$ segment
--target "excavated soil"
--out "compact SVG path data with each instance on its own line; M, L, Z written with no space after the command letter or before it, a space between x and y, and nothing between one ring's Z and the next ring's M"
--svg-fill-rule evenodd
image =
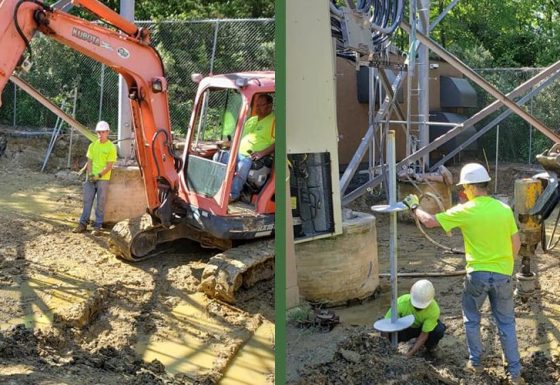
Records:
M75 172L50 170L46 173L38 173L44 152L35 147L45 148L47 143L9 138L7 151L0 160L0 309L0 384L216 384L238 384L252 377L250 383L273 384L274 297L272 280L265 281L242 293L235 307L212 299L197 291L202 271L213 252L188 241L179 242L170 252L134 265L115 258L108 250L108 230L101 237L70 233L81 211L81 183Z
M441 309L441 319L447 326L446 336L441 340L435 355L428 355L422 350L409 360L403 357L410 345L401 343L396 350L372 328L373 322L382 317L390 306L391 288L388 278L381 278L379 288L373 297L363 302L333 309L342 322L331 331L312 327L301 327L300 319L305 318L310 305L305 303L299 311L290 313L287 331L287 372L288 384L333 384L465 384L506 384L507 380L501 357L499 337L487 301L483 309L481 331L485 352L484 373L478 377L463 370L468 358L460 304L463 276L451 276L430 278L436 289L436 297ZM515 304L518 339L523 368L523 377L528 384L549 385L560 383L560 279L560 246L545 254L539 246L536 257L532 261L532 268L537 274L537 290L525 302L516 297ZM455 272L464 269L464 256L445 254L424 238L412 222L400 221L398 225L398 272L409 273ZM524 165L499 165L498 193L513 196L514 179L533 175L536 168ZM389 239L388 218L377 214L378 254L381 273L389 273ZM448 236L439 229L432 229L427 232L437 241L449 246L462 248L462 238L459 231ZM352 209L367 212L377 199L370 196L355 201ZM417 278L398 278L399 294L406 293ZM515 269L520 269L518 260Z

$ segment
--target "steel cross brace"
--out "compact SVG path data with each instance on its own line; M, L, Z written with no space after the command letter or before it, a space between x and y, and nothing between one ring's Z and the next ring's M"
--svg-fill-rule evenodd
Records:
M397 165L398 168L406 165L419 159L426 154L439 147L459 134L465 129L475 124L503 106L501 100L496 100L483 109L443 135L437 138L429 144L403 159ZM536 75L520 85L506 95L508 98L515 98L522 94L538 83L548 78L553 75L555 76L560 70L560 61L558 61L546 68ZM368 188L377 186L383 181L383 176L379 175L342 197L342 204L345 206L366 192Z
M560 142L560 137L556 133L515 103L491 84L434 41L420 32L416 30L416 36L419 41L430 49L471 80L493 96L502 103L554 142ZM410 32L412 28L406 23L401 21L401 26L405 31Z
M448 160L467 147L472 143L506 118L513 113L508 109L502 113L488 124L464 142L431 167L429 171L433 171ZM560 69L552 75L552 76L519 100L517 104L521 106L531 99L535 95L552 83L560 74Z
M49 100L27 82L15 75L11 75L10 80L20 88L26 92L36 100L46 107L72 127L73 127L93 143L97 138L96 134L65 112Z
M406 77L406 73L400 72L391 85L392 94L388 93L376 114L371 125L369 126L368 130L362 139L356 151L340 180L340 190L342 194L346 190L351 180L358 168L360 163L368 149L370 141L373 139L378 123L383 119L386 113L390 110L390 106L394 103L396 92L400 85L402 80Z

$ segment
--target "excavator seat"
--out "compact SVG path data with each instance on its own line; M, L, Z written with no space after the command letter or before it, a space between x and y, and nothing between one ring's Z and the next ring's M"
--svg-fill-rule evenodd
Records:
M257 193L263 187L267 180L272 170L273 164L273 156L268 156L261 159L253 161L251 168L248 175L247 184L253 191L253 193Z

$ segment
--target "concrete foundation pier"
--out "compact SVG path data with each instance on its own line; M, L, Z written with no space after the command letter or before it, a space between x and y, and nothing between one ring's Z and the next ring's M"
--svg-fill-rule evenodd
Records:
M111 225L128 218L138 217L146 212L147 204L145 189L139 167L135 166L117 166L113 168L105 208L105 213L104 220L106 224Z
M344 305L347 301L364 299L372 295L379 284L379 273L375 217L369 214L357 212L351 212L347 219L343 219L343 233L338 236L295 244L298 284L301 296L308 301L323 303L328 306Z

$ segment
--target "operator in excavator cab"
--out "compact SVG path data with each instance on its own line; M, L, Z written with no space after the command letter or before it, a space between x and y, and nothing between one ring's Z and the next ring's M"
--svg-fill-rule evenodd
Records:
M414 322L411 327L398 332L398 342L405 342L410 340L416 338L414 345L406 352L406 357L410 358L424 346L425 346L427 354L432 355L439 341L443 338L446 327L439 319L440 313L440 309L435 299L435 290L432 284L429 280L423 279L414 283L410 290L410 294L404 294L397 299L397 312L399 317L414 315ZM391 308L386 313L385 318L391 318ZM390 338L390 334L386 333L386 337Z
M243 188L249 177L251 170L256 166L260 168L260 162L270 155L274 153L275 145L275 116L273 112L273 99L271 95L267 94L261 94L256 97L255 110L256 114L250 118L245 122L243 134L240 145L236 172L233 182L230 195L230 202L236 201L240 198ZM227 164L230 155L230 151L220 151L215 155L214 160Z
M434 216L420 208L418 197L414 195L407 196L403 201L422 224L429 228L442 227L444 231L448 232L457 227L461 230L464 239L467 274L465 278L462 300L463 315L469 359L466 369L477 374L482 373L483 369L482 355L483 349L480 332L481 315L480 310L488 296L490 302L491 310L497 326L511 384L524 384L521 374L521 365L516 334L512 276L515 258L520 248L521 243L513 212L509 206L488 195L488 183L491 179L486 169L478 163L468 163L461 170L458 186L462 186L468 200Z
M98 139L89 145L87 152L87 178L84 184L83 190L84 194L83 203L83 209L78 226L72 231L75 233L82 233L86 231L89 221L94 198L97 197L93 235L98 236L101 232L104 216L104 207L107 195L113 164L116 160L117 154L115 145L108 139L110 131L109 123L103 121L99 121L95 129Z

